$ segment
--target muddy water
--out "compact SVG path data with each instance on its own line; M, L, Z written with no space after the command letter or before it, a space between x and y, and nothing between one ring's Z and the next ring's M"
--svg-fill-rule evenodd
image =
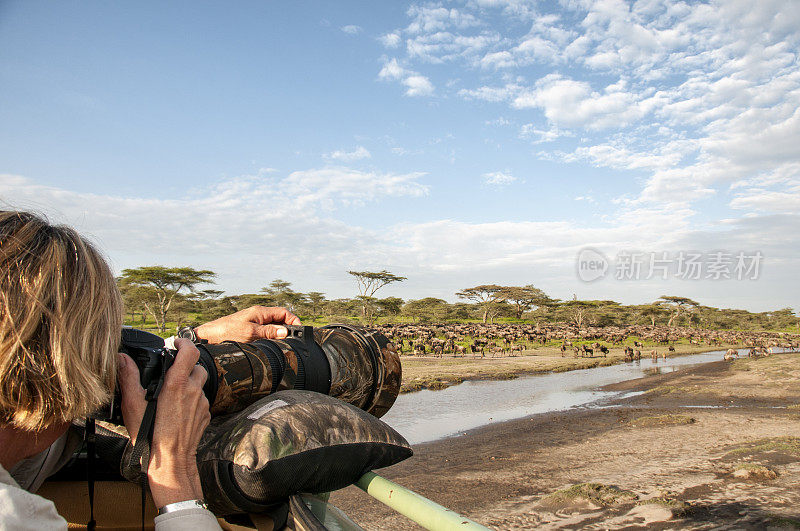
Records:
M642 377L646 369L657 368L662 372L672 372L678 367L723 360L723 350L706 353L682 356L654 362L649 358L637 362L587 369L522 377L514 380L467 382L438 391L425 390L399 396L392 408L382 419L393 427L412 444L430 441L453 435L461 435L467 430L489 424L547 412L560 411L589 404L601 400L620 397L622 393L599 391L602 386ZM740 349L738 354L747 356L747 349Z

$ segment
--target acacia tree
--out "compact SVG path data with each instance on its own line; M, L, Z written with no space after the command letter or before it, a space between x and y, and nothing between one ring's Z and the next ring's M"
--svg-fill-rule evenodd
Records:
M543 302L549 299L543 291L529 284L521 287L515 286L503 287L501 291L504 300L514 306L514 311L516 319L521 319L524 312L532 308L541 306Z
M149 288L155 299L145 299L144 304L147 310L153 317L160 332L164 333L168 313L177 294L183 291L194 292L198 284L212 283L216 275L212 270L198 270L187 267L179 267L169 268L161 266L146 266L137 268L123 270L119 281L124 284L133 287Z
M662 316L664 312L664 308L660 304L654 303L653 304L643 305L638 313L642 316L649 318L653 327L655 327L655 321L656 317Z
M579 328L582 326L589 316L590 312L598 307L599 305L598 301L582 300L577 300L576 295L572 300L562 303L569 311L573 323Z
M682 313L690 312L699 306L699 303L689 298L673 296L661 296L655 304L662 304L670 308L673 312L666 326L672 326L673 324Z
M482 319L483 323L486 323L491 309L497 304L505 300L505 296L503 293L504 287L497 285L481 285L464 289L456 293L457 297L475 302L483 311Z
M371 301L374 300L374 295L378 290L387 285L394 282L401 282L407 279L407 277L398 276L391 273L386 270L382 270L378 272L362 271L348 271L348 273L356 278L359 294L358 298L361 302L362 317L369 318L369 313Z
M348 317L355 313L358 303L356 300L344 298L336 299L327 301L324 307L329 318L330 317L339 316Z
M310 307L312 316L318 315L318 310L321 310L326 300L325 294L321 292L310 292L306 294L307 303Z
M221 298L224 292L220 290L208 289L187 294L186 299L191 305L187 311L199 314L199 317L205 320L212 320L219 316L209 318L210 315L216 313L218 306L222 303ZM229 301L227 307L233 308Z
M280 279L275 279L270 283L268 287L262 288L262 292L266 294L270 299L274 300L276 305L285 307L291 311L294 311L296 305L302 302L304 298L303 294L290 289L291 283Z
M387 315L398 315L401 311L401 309L404 303L403 299L396 297L388 297L374 301L380 312Z
M142 327L146 322L146 318L148 313L148 303L152 306L157 300L154 288L137 285L133 285L125 279L117 278L117 284L121 294L124 306L126 312L130 314L129 320L134 324L137 312L141 315L140 324Z
M424 322L431 323L441 319L445 316L448 310L448 304L444 300L432 297L428 297L421 299L408 301L402 308L403 313L412 317L418 322Z

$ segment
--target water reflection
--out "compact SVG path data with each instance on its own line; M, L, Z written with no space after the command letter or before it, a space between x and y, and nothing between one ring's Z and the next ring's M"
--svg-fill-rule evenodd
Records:
M645 370L657 367L661 373L674 371L677 367L723 360L723 350L660 360L655 363L649 358L636 362L596 368L523 377L515 380L466 382L440 391L425 390L399 396L392 408L382 419L393 427L412 444L431 441L485 425L541 413L560 411L588 404L599 400L619 397L621 393L598 391L599 387L644 376ZM739 349L740 356L747 356L747 349Z

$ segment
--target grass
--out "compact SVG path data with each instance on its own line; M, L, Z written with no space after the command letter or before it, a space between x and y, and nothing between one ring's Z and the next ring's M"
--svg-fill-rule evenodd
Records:
M550 503L562 503L581 498L586 499L600 506L608 506L631 501L638 499L637 495L630 491L621 489L612 485L606 485L598 483L581 483L555 492L547 497L546 501Z
M437 377L419 377L406 381L405 377L401 389L401 393L413 392L425 389L432 390L439 390L444 389L462 382L459 378L446 379Z
M772 469L760 464L752 463L741 463L735 466L733 474L736 477L747 479L762 480L772 480L778 477L778 474Z
M670 394L670 393L683 392L687 391L687 388L682 386L666 385L657 386L650 389L646 390L647 393Z
M780 516L772 516L769 520L770 527L786 528L791 529L800 529L800 520L793 518L786 517Z
M783 437L767 438L760 439L747 443L743 446L730 451L725 455L732 456L747 454L754 454L764 452L778 452L800 457L800 437L784 436Z
M695 418L686 415L670 414L664 414L666 415L646 416L637 418L630 421L629 425L636 427L650 427L661 426L684 425L692 424L696 422Z
M638 501L636 505L642 505L655 504L667 507L671 510L674 516L682 517L689 515L692 511L692 506L683 501L668 495L664 495L657 497Z

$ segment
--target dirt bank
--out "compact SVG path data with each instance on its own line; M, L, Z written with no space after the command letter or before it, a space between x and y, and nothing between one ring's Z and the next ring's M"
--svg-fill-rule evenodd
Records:
M495 529L560 528L572 529L645 527L656 529L774 529L800 527L800 398L800 354L783 354L761 359L714 363L617 384L612 389L643 392L599 410L579 409L561 413L541 415L485 427L457 437L417 446L414 458L378 473ZM333 494L331 500L368 529L416 529L417 525L368 497L354 486Z

